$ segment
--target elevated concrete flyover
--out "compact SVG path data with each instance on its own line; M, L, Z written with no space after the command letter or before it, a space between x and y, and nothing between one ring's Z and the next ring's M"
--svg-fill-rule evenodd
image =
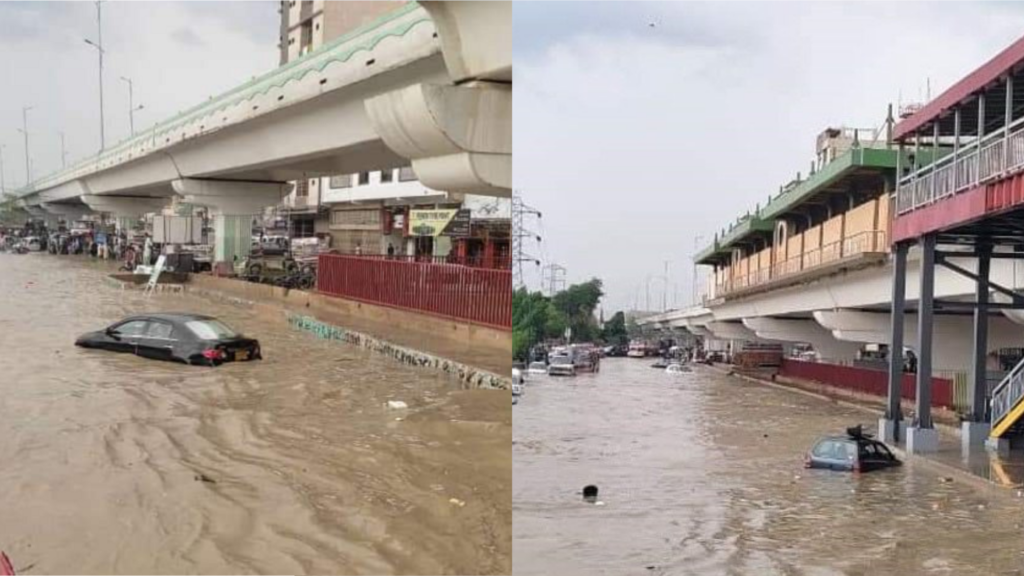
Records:
M26 206L45 207L88 204L98 210L127 213L184 195L224 216L250 216L258 207L276 204L287 191L286 182L305 178L411 166L427 187L454 192L510 197L512 170L512 113L511 2L412 2L307 55L184 112L67 169L42 178L15 192ZM99 199L110 195L137 200L113 205Z

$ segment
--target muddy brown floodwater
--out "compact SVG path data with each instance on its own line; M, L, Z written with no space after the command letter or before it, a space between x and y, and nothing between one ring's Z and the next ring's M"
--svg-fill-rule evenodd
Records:
M188 296L121 291L105 282L106 269L77 257L0 254L0 546L23 573L93 574L97 573L446 574L508 573L511 568L511 416L508 392L460 390L457 381L438 373L408 367L360 348L325 342L289 328L283 317L258 315L243 306ZM145 311L189 311L215 315L242 332L260 338L266 360L228 365L215 369L183 366L73 347L76 335ZM387 412L381 407L389 398L408 402L408 413Z
M932 465L912 461L900 469L858 475L802 469L802 456L816 437L861 422L873 428L874 417L862 411L810 397L724 376L703 367L681 376L648 367L654 360L606 359L599 374L566 379L533 378L514 412L513 457L514 573L524 575L690 575L715 574L756 575L1021 574L1024 570L1024 501L1013 489L979 487L942 477ZM577 492L586 484L598 484L603 507L583 503Z

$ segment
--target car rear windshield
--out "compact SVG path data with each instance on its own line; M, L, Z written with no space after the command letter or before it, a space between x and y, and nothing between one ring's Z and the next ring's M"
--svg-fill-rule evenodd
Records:
M571 365L572 363L571 359L566 356L556 356L551 358L551 363L554 365Z
M218 320L197 320L184 323L200 340L217 340L237 337L238 333L223 323Z

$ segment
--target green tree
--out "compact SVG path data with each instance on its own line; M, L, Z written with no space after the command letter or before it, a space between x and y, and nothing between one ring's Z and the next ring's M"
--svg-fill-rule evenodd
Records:
M594 316L594 312L603 294L601 279L594 278L586 282L573 285L555 295L551 300L554 308L564 316L567 326L571 328L574 341L586 341L595 339L600 333Z
M513 293L512 313L513 327L513 357L522 360L527 359L531 347L545 337L548 328L551 309L549 300L539 292L530 293L524 288L520 288Z
M615 313L611 319L604 324L602 335L603 340L608 344L617 345L623 345L628 343L629 338L627 330L625 316L624 312L620 311Z

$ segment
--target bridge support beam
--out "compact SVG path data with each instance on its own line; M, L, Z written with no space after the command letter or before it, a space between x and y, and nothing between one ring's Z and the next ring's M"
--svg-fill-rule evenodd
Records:
M989 278L992 246L988 244L978 244L977 251L979 256L975 299L976 303L973 326L972 367L969 378L971 393L971 411L968 421L963 422L961 434L962 448L966 451L983 445L989 434L991 426L987 418L987 362L989 322Z
M172 202L169 198L147 197L129 197L84 195L81 200L96 212L108 213L115 218L117 230L119 231L131 229L135 223L146 213L157 212Z
M933 425L931 416L932 382L933 315L936 237L933 233L923 236L921 243L922 254L921 258L920 287L918 305L918 369L916 377L915 423L907 431L906 450L910 453L928 453L938 451L938 435Z
M713 333L714 337L722 339L753 342L758 340L757 335L741 322L723 321L712 321L707 324L707 329Z
M234 262L249 256L252 242L252 219L267 207L277 205L291 190L293 184L274 182L252 182L181 179L173 182L172 186L176 193L184 197L185 202L208 207L214 219L214 268L221 272L228 272L232 269Z
M855 359L856 354L861 347L860 343L840 341L813 319L800 319L759 317L743 318L743 324L755 333L757 337L767 340L810 344L823 360L838 363L848 363Z
M93 213L89 207L84 205L75 205L47 203L40 204L44 210L50 214L58 217L70 222L70 221L79 220ZM47 220L47 227L51 226L49 220Z
M417 178L431 188L452 192L510 197L512 182L512 84L475 81L457 86L418 84L367 99L365 105L369 118L387 146L401 156L410 159Z
M905 319L907 258L909 245L905 243L898 243L894 246L891 312L891 330L886 411L884 417L879 420L879 437L883 442L896 443L901 439L902 414L901 399L903 372L904 323Z

